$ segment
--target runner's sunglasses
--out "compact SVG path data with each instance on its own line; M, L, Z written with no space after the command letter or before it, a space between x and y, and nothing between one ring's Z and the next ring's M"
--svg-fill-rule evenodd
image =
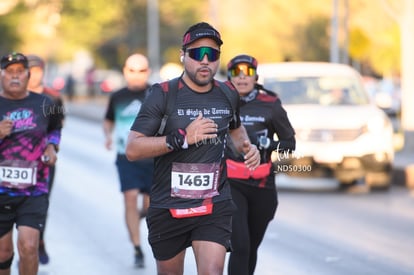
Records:
M195 48L187 49L186 52L188 53L189 57L193 59L198 61L202 61L205 55L207 55L208 60L211 62L217 61L220 57L220 51L216 49L209 47L198 47L200 48Z
M248 66L250 65L246 63L241 63L239 64L238 64L229 70L229 73L231 77L235 77L240 75L242 71L245 76L255 76L256 74L256 69L252 67Z

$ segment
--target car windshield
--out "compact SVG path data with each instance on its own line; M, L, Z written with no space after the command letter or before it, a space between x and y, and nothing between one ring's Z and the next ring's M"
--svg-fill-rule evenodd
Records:
M277 93L284 104L307 104L330 105L360 105L369 104L369 99L365 91L357 79L349 77L324 76L322 77L294 77L272 78L265 78L263 83L265 88L269 89Z

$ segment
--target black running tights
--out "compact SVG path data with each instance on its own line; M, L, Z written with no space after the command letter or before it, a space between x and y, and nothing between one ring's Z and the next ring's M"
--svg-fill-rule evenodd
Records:
M258 188L244 184L231 182L231 188L233 200L238 209L233 213L232 240L232 246L233 250L230 255L228 265L228 275L250 275L254 274L257 260L257 254L258 248L263 239L267 227L269 223L274 217L278 203L276 189L270 189Z

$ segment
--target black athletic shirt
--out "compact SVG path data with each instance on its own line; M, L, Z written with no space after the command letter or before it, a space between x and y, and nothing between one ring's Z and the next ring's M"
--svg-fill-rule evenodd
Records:
M229 82L227 83L230 88L226 91L231 94L230 98L234 101L232 105L228 98L220 88L218 82L214 79L214 86L209 92L203 93L198 93L192 90L180 79L179 84L174 111L169 117L164 132L165 135L178 128L185 129L198 115L201 111L204 117L213 119L218 126L218 137L215 139L207 140L198 144L190 145L188 149L172 152L155 158L154 180L151 192L151 206L158 208L187 208L200 206L203 202L203 199L193 199L174 197L171 194L172 190L171 186L172 178L172 163L193 163L198 164L202 163L206 164L215 163L219 163L219 168L217 176L218 180L218 193L213 198L213 203L220 201L231 199L230 189L223 176L224 150L226 145L225 141L229 129L235 129L240 127L240 121L234 122L233 117L234 111L238 117L239 101L239 96L237 92ZM168 82L164 82L160 84L154 84L136 119L131 128L131 130L139 132L147 136L155 136L159 128L163 116L166 110L166 102L165 98L168 92ZM232 106L237 106L236 110L232 110Z
M263 93L258 93L256 97L252 100L247 102L241 101L240 108L240 116L241 122L245 127L250 139L253 144L257 144L258 137L262 136L266 136L270 139L273 139L275 133L280 141L292 138L296 134L288 118L287 113L283 107L279 98L275 96L268 95ZM247 180L231 179L232 183L246 184L251 185L256 187L275 188L274 179L274 167L272 166L270 176L264 179L256 180L251 178ZM271 151L268 150L260 151L262 158L261 163L265 163L270 161ZM231 159L238 161L243 161L241 155L235 155L233 151L227 148L226 155Z
M51 99L46 95L30 92L28 96L22 99L10 99L0 96L0 119L7 118L13 120L13 127L10 135L0 141L0 181L7 182L9 178L13 183L16 179L20 183L30 183L34 185L26 188L18 188L3 186L0 183L0 194L6 194L10 196L37 196L43 194L48 193L48 187L49 167L41 161L41 157L49 143L59 146L61 135L62 122L61 118L63 110L53 103ZM12 169L11 167L18 168L23 170Z

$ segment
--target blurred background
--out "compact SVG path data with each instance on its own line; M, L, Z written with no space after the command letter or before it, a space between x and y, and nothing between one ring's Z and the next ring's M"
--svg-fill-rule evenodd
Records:
M95 96L105 94L117 89L124 84L120 71L124 60L130 53L139 52L149 57L153 73L152 82L175 76L181 72L178 59L182 35L191 24L200 21L207 21L216 27L221 33L225 42L222 48L221 68L224 72L227 61L236 54L247 53L257 57L260 63L287 61L326 61L348 64L357 69L364 77L368 90L380 107L393 116L402 116L402 123L397 123L410 133L414 131L413 108L404 107L405 114L401 114L402 105L414 103L414 80L410 80L409 73L414 71L414 60L412 31L414 27L414 0L326 0L300 1L264 0L257 2L242 0L197 0L193 1L171 0L167 1L149 0L70 0L2 0L0 6L0 53L14 51L38 54L47 60L47 82L71 99L76 96Z
M403 12L402 7L404 0L387 1L345 0L284 1L280 0L264 0L257 2L242 0L197 0L193 1L171 0L167 1L147 0L70 0L2 0L0 4L0 52L19 51L26 53L36 53L48 60L51 82L57 77L65 78L70 74L79 84L86 81L90 72L96 70L97 83L104 78L118 78L108 70L119 71L126 56L134 52L140 52L149 56L154 73L158 73L161 67L168 63L179 63L178 58L182 35L189 26L198 21L206 21L212 24L221 32L224 42L222 49L222 70L230 58L239 53L248 53L257 57L260 63L291 60L310 61L331 61L351 64L359 70L363 75L377 79L386 78L398 87L401 68L401 37L399 23L394 17ZM81 94L86 92L86 87L79 86L77 90ZM56 87L63 84L57 80Z
M16 50L41 54L51 62L58 63L68 62L76 67L79 58L90 58L88 66L99 68L119 68L126 55L136 51L151 55L149 43L154 43L158 57L152 56L152 66L157 67L169 62L178 62L178 53L182 36L189 25L201 20L209 22L219 29L224 39L222 65L234 55L241 52L248 52L257 57L260 62L272 62L287 60L330 61L330 38L335 32L338 38L339 61L352 63L359 66L363 74L378 76L394 76L400 73L400 36L398 22L393 19L389 12L396 12L386 2L397 4L405 1L329 0L299 1L263 0L257 3L245 0L200 0L192 1L172 0L166 1L148 0L73 0L69 1L57 0L2 0L0 6L0 48L1 52ZM333 30L331 19L336 5L336 21ZM150 40L154 34L158 36L154 42Z
M58 0L0 0L0 55L14 51L38 55L46 59L46 84L60 90L66 101L65 109L69 115L65 123L57 173L57 185L52 194L48 234L51 264L40 268L39 274L155 274L155 267L148 244L144 247L149 262L148 267L140 272L130 267L130 248L123 222L121 196L119 192L114 162L115 152L105 151L101 123L109 95L125 84L121 70L126 57L136 51L149 57L152 70L151 83L177 76L182 72L179 58L182 36L189 26L200 21L209 22L219 30L223 39L220 79L225 79L225 66L233 56L243 53L255 56L261 64L289 61L323 61L348 64L361 74L366 88L372 99L393 121L396 134L401 137L401 143L397 146L396 163L401 162L402 174L410 167L412 187L414 178L414 0L259 0ZM316 192L308 189L301 193L283 189L279 194L280 206L260 249L257 274L385 274L414 274L413 250L414 246L414 193L393 179L393 186L386 192L367 194L363 192L349 193L338 192L335 182L328 182L329 187L321 191L316 183ZM186 266L187 274L195 274L196 267L190 254ZM13 275L18 273L13 263ZM74 116L78 109L80 116Z

